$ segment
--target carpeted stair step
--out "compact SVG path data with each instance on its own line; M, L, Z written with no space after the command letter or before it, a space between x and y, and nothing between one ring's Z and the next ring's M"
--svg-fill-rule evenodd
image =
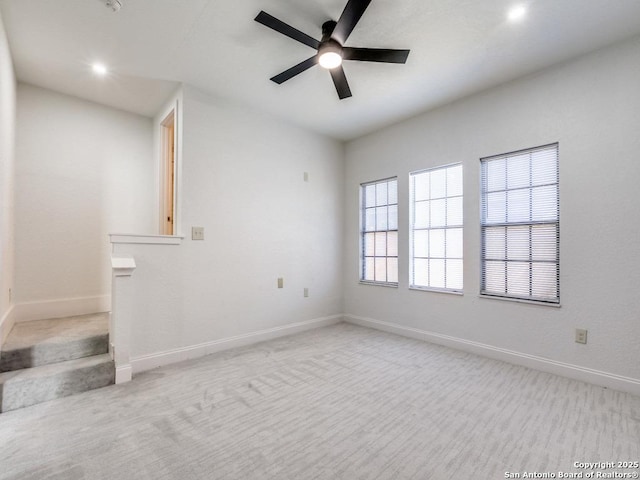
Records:
M108 313L95 314L53 319L32 321L15 324L0 352L0 372L5 372L55 363L96 355L107 353L108 349Z
M109 385L114 383L115 375L114 364L109 354L102 354L73 360L31 368L0 373L0 412L4 412L94 389Z

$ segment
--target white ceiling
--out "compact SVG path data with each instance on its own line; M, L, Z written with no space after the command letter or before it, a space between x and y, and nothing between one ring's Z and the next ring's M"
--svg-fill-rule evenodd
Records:
M153 115L181 81L217 96L230 99L270 113L304 127L342 140L352 139L418 113L640 33L640 0L373 0L345 45L349 46L412 49L406 65L346 62L344 67L354 97L339 101L328 72L317 66L278 86L268 78L313 55L315 51L253 21L261 9L319 40L322 22L339 17L347 0L121 0L123 8L115 14L99 0L0 0L0 11L7 31L18 80L149 116ZM527 6L528 14L520 23L509 23L505 17L509 8L517 3ZM90 64L99 59L112 71L107 78L98 78L90 72Z

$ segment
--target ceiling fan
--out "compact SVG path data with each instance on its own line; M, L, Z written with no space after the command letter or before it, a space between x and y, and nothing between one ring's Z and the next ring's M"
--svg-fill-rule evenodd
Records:
M338 21L329 20L322 25L322 39L319 41L300 31L263 11L256 16L255 21L295 40L317 50L315 55L271 78L275 83L280 84L303 72L317 64L329 70L340 100L352 96L342 65L342 60L349 60L405 64L410 50L346 47L344 44L372 0L349 0Z

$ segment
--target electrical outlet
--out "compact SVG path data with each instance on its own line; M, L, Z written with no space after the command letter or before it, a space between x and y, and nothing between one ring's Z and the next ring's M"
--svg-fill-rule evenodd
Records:
M587 343L587 330L585 329L576 329L575 332L575 341L576 343L585 344Z
M279 289L283 288L283 283L284 281L282 277L281 277L277 279L277 285Z
M192 227L192 240L204 240L204 227Z
M309 290L308 288L304 288L303 294L305 298L308 297L309 297Z

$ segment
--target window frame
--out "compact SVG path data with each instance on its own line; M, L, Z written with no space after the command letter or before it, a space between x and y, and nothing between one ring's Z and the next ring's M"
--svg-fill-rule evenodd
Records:
M409 221L409 289L461 295L464 293L464 183L464 167L463 162L456 162L414 171L409 173L409 200L410 204ZM418 285L414 283L415 279L415 251L414 238L415 230L425 231L429 232L432 230L449 230L452 229L459 229L462 233L462 238L461 243L462 253L462 257L448 257L446 251L447 240L445 235L445 253L443 258L444 262L445 286L446 284L446 264L448 259L453 260L460 260L462 270L461 274L462 284L460 288L441 287L437 287L429 285ZM431 173L442 169L445 173L445 196L436 198L429 198L421 201L431 202L437 200L447 200L451 198L460 198L462 203L462 210L461 223L454 225L447 225L446 214L445 215L445 225L433 227L431 226L416 229L415 224L415 211L416 207L415 190L415 185L412 177L425 173ZM447 191L446 175L446 171L455 167L460 167L462 176L461 193L458 195L449 195ZM422 258L429 260L436 258L436 257L427 256ZM448 208L445 202L445 211Z
M396 256L390 255L378 256L374 254L374 270L375 268L375 258L383 258L387 259L387 269L388 267L388 258L396 258L396 278L398 278L399 268L398 241L398 203L399 199L398 192L398 180L397 176L393 176L377 180L361 183L359 190L360 199L359 206L359 214L360 218L359 227L359 284L393 287L398 288L398 281L392 282L387 280L383 281L375 280L375 272L373 281L366 279L366 261L367 257L372 257L366 255L366 234L386 232L387 236L389 232L395 232L396 236ZM395 229L389 229L388 220L388 210L387 213L387 230L366 230L366 212L367 208L377 208L383 206L396 206ZM389 203L388 190L387 193L387 203L378 205L377 203L372 207L367 207L366 202L366 187L368 186L391 182L395 182L396 190L396 203ZM388 274L385 274L385 278L388 278Z
M556 307L560 307L560 168L559 164L560 156L559 141L539 146L486 157L480 158L480 294L480 298L496 299ZM504 222L487 222L487 201L486 196L493 191L486 190L485 166L488 162L527 154L531 155L536 152L555 149L555 183L534 184L532 180L533 174L531 159L529 159L530 178L528 187L508 188L508 168L505 162L505 195L510 191L529 189L529 206L530 218L526 221L510 221L506 218ZM533 230L534 226L552 226L555 230L555 260L537 260L533 258ZM533 188L555 186L555 220L533 220ZM555 265L555 297L537 297L533 295L533 265L542 263ZM529 236L528 243L529 255L527 260L512 260L508 259L507 227L529 227ZM529 269L529 296L508 293L508 271L507 266L510 261L527 264ZM504 259L487 259L487 230L493 227L505 227L505 250ZM504 262L505 266L505 294L487 290L486 280L487 261ZM505 217L508 216L508 195L505 204Z

